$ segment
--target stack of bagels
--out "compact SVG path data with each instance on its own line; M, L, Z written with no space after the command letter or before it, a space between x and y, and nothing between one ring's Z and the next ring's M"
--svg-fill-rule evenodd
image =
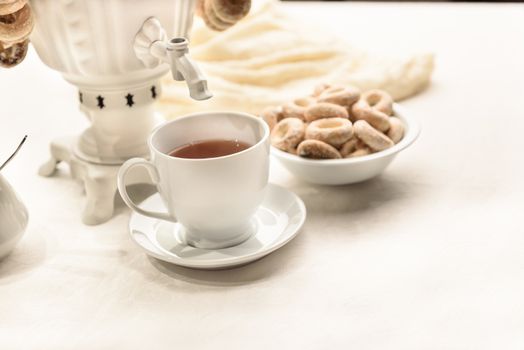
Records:
M26 0L0 0L0 67L8 68L13 67L22 62L26 55L29 43L29 37L34 25L33 15L30 7Z
M387 92L376 89L367 91L361 94L357 88L350 86L332 86L325 84L318 85L311 95L297 99L282 106L266 108L261 115L268 124L271 130L271 142L273 146L283 151L303 157L315 159L334 159L358 157L385 150L391 147L402 139L404 134L404 126L402 121L394 115L393 106L393 100Z

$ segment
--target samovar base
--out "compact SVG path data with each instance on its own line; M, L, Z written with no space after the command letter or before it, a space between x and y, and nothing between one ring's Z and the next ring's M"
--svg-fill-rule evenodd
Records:
M103 223L112 218L114 212L115 196L118 193L117 188L117 174L121 164L109 165L92 163L77 156L75 152L78 137L63 137L51 141L50 148L51 158L39 168L39 175L49 177L54 175L59 164L63 162L68 164L72 178L80 181L85 190L86 200L82 215L82 220L85 225L95 225ZM148 183L146 173L137 173L131 175L128 181L128 185L143 183Z

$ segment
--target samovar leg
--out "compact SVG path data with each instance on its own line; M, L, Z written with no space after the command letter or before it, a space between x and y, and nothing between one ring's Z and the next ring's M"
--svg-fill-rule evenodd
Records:
M45 177L49 177L54 174L59 163L62 162L70 163L72 155L72 145L75 139L71 137L64 137L53 140L50 145L50 150L51 158L39 168L38 174Z
M51 158L39 168L39 175L47 177L54 175L57 167L59 163L64 162L68 164L72 178L80 180L85 189L86 197L86 202L84 210L82 214L82 221L88 225L95 225L103 223L107 221L113 216L114 208L114 200L117 189L117 183L116 178L120 165L103 165L91 163L80 158L75 155L73 149L76 140L73 136L68 138L60 138L52 141L50 148Z
M86 202L82 217L82 221L88 225L95 225L108 221L113 215L115 194L117 191L117 175L119 166L113 166L95 165L87 163L84 167L86 173L83 180L86 193Z

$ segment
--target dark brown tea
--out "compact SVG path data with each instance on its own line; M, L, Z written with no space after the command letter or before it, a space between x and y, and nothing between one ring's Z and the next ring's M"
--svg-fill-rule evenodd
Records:
M251 147L252 145L236 140L215 139L211 140L196 141L178 147L170 152L169 155L174 157L196 159L222 157L242 151Z

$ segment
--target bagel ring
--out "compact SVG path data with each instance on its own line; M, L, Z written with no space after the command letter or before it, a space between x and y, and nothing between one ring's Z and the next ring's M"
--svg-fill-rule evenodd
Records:
M372 149L376 151L381 151L391 147L394 145L393 141L391 140L385 135L371 126L367 121L363 120L357 120L353 126L354 132L358 138L364 142L368 146Z
M353 135L352 123L347 118L324 118L313 121L306 127L305 138L308 139L313 139L322 141L329 144L334 147L338 148L348 141Z
M211 1L211 5L217 18L224 22L234 24L243 18L249 13L251 6L251 0L205 0L207 1Z
M296 118L286 118L283 119L275 125L271 132L271 144L275 147L285 152L294 153L296 149L298 144L304 139L305 130L305 126L304 122L300 119Z
M386 134L395 144L397 143L403 138L404 134L404 126L402 122L399 118L395 117L389 117L390 127Z
M388 130L390 126L389 121L389 117L392 113L393 100L386 92L379 90L371 90L362 94L360 98L352 107L352 115L358 120L364 120L380 131L384 132Z
M308 107L313 104L317 102L315 98L308 96L304 97L303 97L295 99L295 100L292 102L298 106L304 107Z
M386 114L389 116L393 113L393 99L386 91L375 89L366 92L362 94L363 99L373 108Z
M325 118L343 118L348 119L349 115L347 109L343 107L336 104L323 102L325 103L317 103L310 106L306 108L304 115L306 121L311 122L318 119Z
M336 148L322 141L316 140L305 140L299 144L297 150L297 155L301 157L316 159L338 159L342 158L341 155Z
M29 40L25 40L22 42L16 43L7 48L2 48L0 43L0 67L9 68L13 67L17 65L23 61L27 53L29 44Z
M371 149L368 147L365 147L357 149L356 150L346 156L346 158L351 158L363 156L373 153Z
M340 147L339 151L343 158L344 157L348 156L351 153L355 151L357 148L357 143L359 142L358 138L354 137L352 137Z
M308 97L300 98L294 100L293 102L287 103L282 107L282 118L297 118L305 121L305 112L307 107L316 102L314 98Z
M351 158L369 154L374 152L361 140L354 136L348 141L342 145L339 151L344 158Z
M282 112L282 107L275 107L272 106L265 108L260 115L268 125L271 131L273 129L275 125L283 119Z
M18 11L14 13L0 17L0 40L3 44L4 47L8 47L15 43L22 42L28 38L34 26L34 22L31 9L28 4L27 4Z
M235 23L231 23L224 21L218 17L212 5L213 0L200 0L197 10L200 14L206 25L211 29L217 31L224 31L232 26Z
M322 83L315 86L312 96L315 97L317 97L321 95L321 93L325 91L327 89L331 87L331 85L326 83Z
M2 16L14 13L18 11L26 5L27 1L28 0L12 0L10 1L0 1L0 16Z
M360 92L357 88L353 87L331 87L324 90L320 95L317 102L326 102L336 104L348 108L348 112L354 103L358 101L360 97Z

